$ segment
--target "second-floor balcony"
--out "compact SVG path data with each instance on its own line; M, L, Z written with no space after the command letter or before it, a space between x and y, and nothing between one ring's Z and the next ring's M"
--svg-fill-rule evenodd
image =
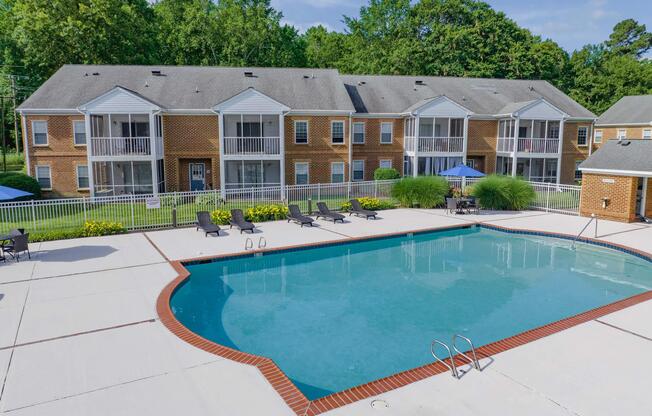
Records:
M239 137L224 137L224 155L280 155L280 137Z
M543 154L558 153L559 149L559 138L553 138L547 139L545 138L518 138L516 151L520 153L539 153ZM515 139L511 138L498 138L497 147L497 152L513 152Z
M418 140L414 137L405 137L405 150L412 152L417 151L420 153L458 153L463 152L463 145L464 141L463 137L419 137Z
M90 119L90 137L89 144L91 157L113 158L157 156L159 158L163 157L162 121L160 116L155 116L153 125L150 125L150 116L146 114L91 114Z
M144 137L91 137L91 156L102 157L137 156L151 156L153 150L157 156L162 154L162 138L157 136L154 140L154 149L152 149L151 138L148 136Z

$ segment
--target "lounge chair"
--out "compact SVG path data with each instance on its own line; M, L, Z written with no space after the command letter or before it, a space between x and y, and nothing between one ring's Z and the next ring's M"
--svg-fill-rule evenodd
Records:
M213 222L208 211L200 211L196 213L197 219L197 224L196 228L197 230L201 229L205 234L206 237L209 234L215 234L219 236L220 227Z
M456 213L458 209L458 200L455 198L446 198L446 205L447 213Z
M244 231L248 231L253 234L255 226L254 224L245 220L242 210L238 209L232 209L231 212L230 228L235 226L239 229L241 234Z
M371 218L376 219L377 213L374 211L363 209L360 203L357 199L350 199L351 208L348 215L354 214L357 216L364 217L367 219Z
M31 257L28 246L29 238L29 233L26 234L23 234L12 236L12 243L2 246L3 253L7 253L11 255L18 263L20 253L27 252L29 260Z
M341 214L331 211L324 202L317 202L317 205L319 212L316 216L317 220L321 217L328 220L335 222L339 221L343 223L345 216Z
M289 212L287 216L288 222L293 221L302 226L307 225L313 226L313 222L314 220L310 217L303 215L297 205L292 204L288 206Z

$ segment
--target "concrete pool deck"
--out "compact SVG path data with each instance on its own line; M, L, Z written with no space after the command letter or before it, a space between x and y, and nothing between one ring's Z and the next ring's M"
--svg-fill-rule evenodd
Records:
M207 237L191 228L32 244L32 261L0 263L0 411L9 415L139 415L143 414L234 415L295 415L256 367L240 364L190 346L167 330L161 323L155 309L157 295L177 274L164 257L174 260L242 252L248 236L256 245L260 236L265 237L267 248L340 240L412 230L460 225L479 221L504 227L576 234L588 219L536 211L457 216L445 214L442 210L384 210L379 221L350 217L344 225L320 221L313 229L283 222L262 223L253 237L229 229L220 237ZM645 359L652 349L652 301L645 302L493 356L493 361L483 372L471 371L459 381L444 373L379 395L390 407L384 411L371 408L372 397L325 413L336 415L394 414L409 415L428 414L495 415L514 414L649 415L652 408L652 362ZM598 239L652 253L652 226L645 225L599 221Z

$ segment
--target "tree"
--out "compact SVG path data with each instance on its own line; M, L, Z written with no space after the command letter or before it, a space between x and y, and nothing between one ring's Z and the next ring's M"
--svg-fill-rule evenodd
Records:
M309 28L304 35L305 47L306 63L308 67L325 68L331 68L340 66L343 56L345 56L344 44L346 35L335 31L330 32L324 27L320 25Z
M627 19L620 22L614 26L613 31L609 38L605 43L610 52L620 55L627 55L639 58L647 52L652 46L652 33L647 32L645 24L640 24L633 19Z

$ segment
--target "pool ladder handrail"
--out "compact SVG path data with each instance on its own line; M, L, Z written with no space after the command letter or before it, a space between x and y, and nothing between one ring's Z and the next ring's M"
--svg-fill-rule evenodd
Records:
M245 242L245 251L252 249L253 249L254 245L254 244L251 238L247 237L246 241Z
M469 338L464 336L460 334L455 334L452 338L452 345L455 352L465 358L471 363L473 367L479 371L482 371L477 357L473 343ZM465 341L469 344L472 357L470 357L464 352L458 349L456 343L456 339L461 339Z
M451 371L452 376L459 380L459 375L456 367L452 353L448 345L436 339L431 342L431 353L433 357ZM435 353L435 345L439 345L444 347L447 351L449 356L450 361L450 365L447 363Z
M258 244L258 248L260 249L262 248L266 248L267 244L267 242L266 240L262 235L259 239Z
M591 218L578 234L577 234L573 240L571 247L573 249L575 249L576 243L584 231L588 228L591 223L591 222L595 220L595 223L594 238L597 238L598 218L595 214L591 214Z

